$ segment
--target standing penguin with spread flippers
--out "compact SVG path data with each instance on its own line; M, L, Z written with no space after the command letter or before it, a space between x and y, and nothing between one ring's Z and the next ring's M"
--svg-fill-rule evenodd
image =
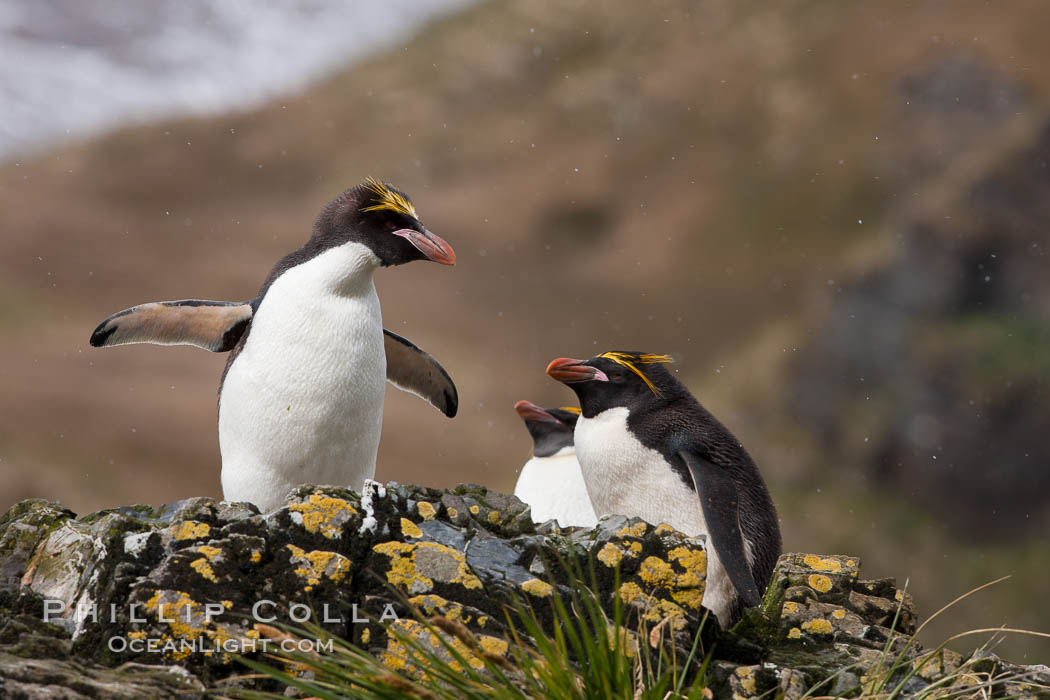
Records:
M597 521L574 450L573 433L580 410L574 407L552 408L541 408L527 401L519 401L514 406L533 440L533 454L530 460L523 466L513 494L529 505L534 522L539 523L555 518L562 527L593 527Z
M89 340L96 347L134 343L192 345L216 352L231 351L219 388L219 434L224 498L234 501L250 501L265 510L279 506L288 492L302 483L341 485L360 490L375 472L386 380L425 399L451 418L457 413L458 395L452 380L435 359L405 339L384 329L373 279L375 269L424 259L453 266L456 256L447 242L425 229L406 194L372 178L338 196L323 209L306 244L281 259L267 277L257 297L244 303L194 300L148 303L114 314L98 326Z
M715 614L724 629L738 621L743 608L758 605L781 550L781 538L774 504L757 468L738 440L665 369L670 357L633 352L608 352L585 361L562 358L551 361L546 373L574 389L582 410L574 435L576 452L596 513L636 516L654 524L665 523L689 535L707 535L708 546L707 586L702 603Z

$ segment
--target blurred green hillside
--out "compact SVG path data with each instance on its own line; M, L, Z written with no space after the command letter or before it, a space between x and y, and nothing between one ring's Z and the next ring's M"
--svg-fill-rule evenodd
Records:
M136 502L157 503L220 492L214 394L225 358L190 348L131 346L97 352L86 345L95 323L116 310L151 299L251 299L274 261L304 241L323 203L370 174L410 192L425 223L457 248L457 268L418 264L377 273L386 325L438 356L460 386L461 416L449 422L416 398L390 390L377 478L445 487L466 480L509 491L531 445L512 407L518 399L561 406L571 395L542 372L549 359L621 348L673 354L682 378L755 456L779 505L787 550L858 554L870 575L907 578L923 615L1000 574L1014 575L928 629L927 643L961 630L1005 624L1049 631L1050 499L1049 343L1050 99L1050 4L1032 1L991 7L982 2L593 3L539 1L484 4L431 25L408 43L255 112L137 127L0 168L0 507L31 496L55 498L79 512ZM1050 644L1008 639L998 651L1019 663L1050 662Z

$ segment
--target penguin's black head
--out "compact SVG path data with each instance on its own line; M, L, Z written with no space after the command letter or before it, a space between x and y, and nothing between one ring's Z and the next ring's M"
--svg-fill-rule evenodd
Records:
M568 385L578 396L584 417L590 418L610 408L625 407L634 412L650 408L662 401L675 396L680 392L681 385L673 378L664 365L672 361L669 356L627 351L610 351L586 360L560 358L551 362L547 368L547 375Z
M572 407L553 409L541 408L527 401L520 401L515 404L515 409L524 422L534 442L533 453L535 457L549 457L566 447L574 446L573 434L580 410Z
M326 206L315 223L312 243L326 249L349 242L363 243L376 255L382 266L398 265L417 260L428 260L453 266L456 261L455 252L446 241L427 230L419 219L407 195L385 183L369 178L365 182L345 192Z

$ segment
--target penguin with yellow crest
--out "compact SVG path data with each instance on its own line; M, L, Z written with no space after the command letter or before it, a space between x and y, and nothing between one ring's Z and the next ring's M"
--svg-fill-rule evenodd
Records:
M456 415L458 403L457 389L448 374L433 357L402 337L384 329L373 277L377 269L423 259L452 266L457 259L450 245L424 227L407 195L387 184L370 178L331 201L318 216L309 241L277 262L254 299L243 302L192 300L146 303L114 314L97 326L89 341L95 347L140 343L190 345L216 352L231 351L220 383L218 414L222 491L227 500L252 502L265 511L279 506L290 490L303 483L347 486L359 491L374 476L386 382L424 398L450 418ZM426 303L425 290L419 291L419 303Z
M758 606L781 550L781 537L774 505L757 467L738 440L666 369L671 357L637 352L613 351L585 360L560 358L550 362L546 373L574 390L582 411L574 432L575 452L596 513L635 516L654 524L665 523L690 536L706 535L708 553L707 584L702 603L715 614L724 629L738 620L744 607Z

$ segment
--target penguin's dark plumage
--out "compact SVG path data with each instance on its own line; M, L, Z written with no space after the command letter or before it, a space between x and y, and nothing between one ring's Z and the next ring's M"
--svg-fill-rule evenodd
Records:
M533 522L540 523L554 518L561 526L592 527L598 522L575 454L573 432L581 410L573 407L542 408L527 401L520 401L515 404L515 409L524 422L533 440L533 455L522 468L513 494L530 506Z
M359 490L374 475L381 423L385 381L421 396L451 418L458 411L457 389L448 374L435 359L403 337L384 330L372 275L376 269L424 259L453 266L457 258L448 243L425 229L406 194L371 177L330 202L316 219L311 237L303 246L283 257L265 279L257 298L243 302L192 300L143 304L110 316L95 329L89 343L97 347L134 343L195 346L216 352L232 351L225 367L219 390L219 428L223 491L226 499L250 501L265 509L279 505L289 490L302 483L346 485Z
M515 404L515 409L533 440L533 457L550 457L565 449L573 446L573 434L580 411L572 407L552 408L542 408L527 401L520 401Z
M637 352L613 351L584 361L564 358L551 361L546 373L573 389L583 410L575 431L576 452L597 515L614 514L642 517L652 523L665 522L690 535L707 534L709 548L708 579L703 604L714 612L724 628L738 620L743 607L758 605L781 550L781 539L775 507L757 467L738 440L692 396L690 392L666 369L670 357Z

